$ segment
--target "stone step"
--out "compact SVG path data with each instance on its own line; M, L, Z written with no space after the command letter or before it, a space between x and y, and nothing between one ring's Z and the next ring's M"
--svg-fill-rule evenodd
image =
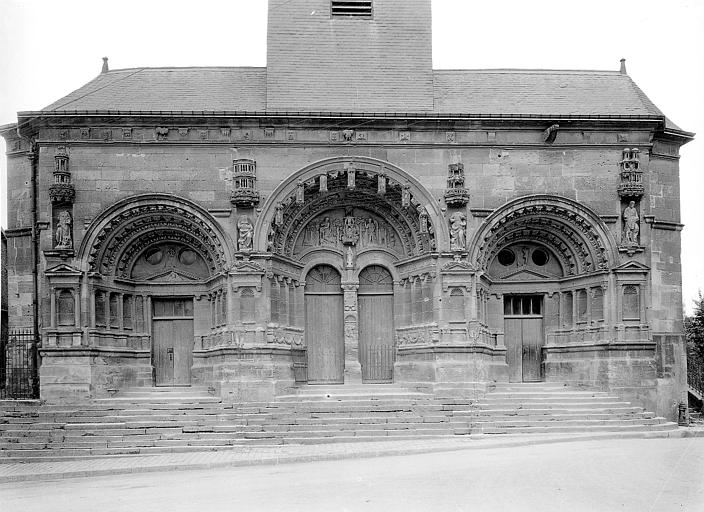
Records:
M579 433L602 432L635 432L656 431L675 430L678 428L675 423L667 422L655 425L617 425L605 426L601 425L589 426L582 425L576 426L562 426L508 427L495 427L473 428L471 433L497 434L520 433Z
M561 426L595 426L602 425L606 426L611 425L617 426L640 425L657 425L665 422L663 418L651 418L649 419L635 418L633 419L605 419L583 420L573 420L567 419L559 420L555 419L551 420L505 420L491 419L491 420L471 422L472 427L491 427L502 428L525 427L537 427L558 425Z
M511 400L496 400L484 399L476 403L475 407L481 409L503 409L511 407L518 409L529 409L533 408L550 409L570 408L575 409L597 409L627 407L631 407L630 402L607 401L560 400L533 400L522 402Z

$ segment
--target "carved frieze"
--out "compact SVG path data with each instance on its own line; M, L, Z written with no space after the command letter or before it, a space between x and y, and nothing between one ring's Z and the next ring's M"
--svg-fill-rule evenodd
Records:
M169 127L156 127L155 130L156 139L162 141L166 140L168 136L169 131Z

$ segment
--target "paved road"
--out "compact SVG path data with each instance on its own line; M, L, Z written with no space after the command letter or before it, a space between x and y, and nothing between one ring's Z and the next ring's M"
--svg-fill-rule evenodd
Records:
M690 439L614 440L589 441L390 457L240 468L123 475L0 485L0 508L3 512L60 511L82 512L135 511L327 511L509 511L538 510L542 512L615 511L704 511L704 438Z

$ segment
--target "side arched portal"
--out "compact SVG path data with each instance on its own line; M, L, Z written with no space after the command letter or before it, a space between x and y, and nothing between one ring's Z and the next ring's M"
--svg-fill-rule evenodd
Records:
M543 380L546 376L546 358L553 346L591 337L596 341L609 338L609 330L604 315L604 290L608 291L610 270L618 264L618 253L613 239L603 222L595 213L575 201L557 196L535 195L516 199L503 206L489 216L474 236L470 248L470 257L476 262L483 285L488 291L493 312L489 317L491 331L502 332L507 353L508 377L511 382Z

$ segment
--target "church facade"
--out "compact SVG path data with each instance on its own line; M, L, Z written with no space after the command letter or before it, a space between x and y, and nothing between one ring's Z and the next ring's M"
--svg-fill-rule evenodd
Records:
M686 364L682 327L678 161L680 147L693 137L664 116L627 75L623 61L619 71L432 70L429 0L303 1L270 0L266 68L140 68L104 71L87 85L38 112L19 112L17 123L1 127L8 146L8 316L11 327L39 325L41 397L51 401L83 400L131 387L205 385L227 400L265 400L304 384L397 383L443 393L479 394L494 382L556 381L607 390L672 419L685 396Z

